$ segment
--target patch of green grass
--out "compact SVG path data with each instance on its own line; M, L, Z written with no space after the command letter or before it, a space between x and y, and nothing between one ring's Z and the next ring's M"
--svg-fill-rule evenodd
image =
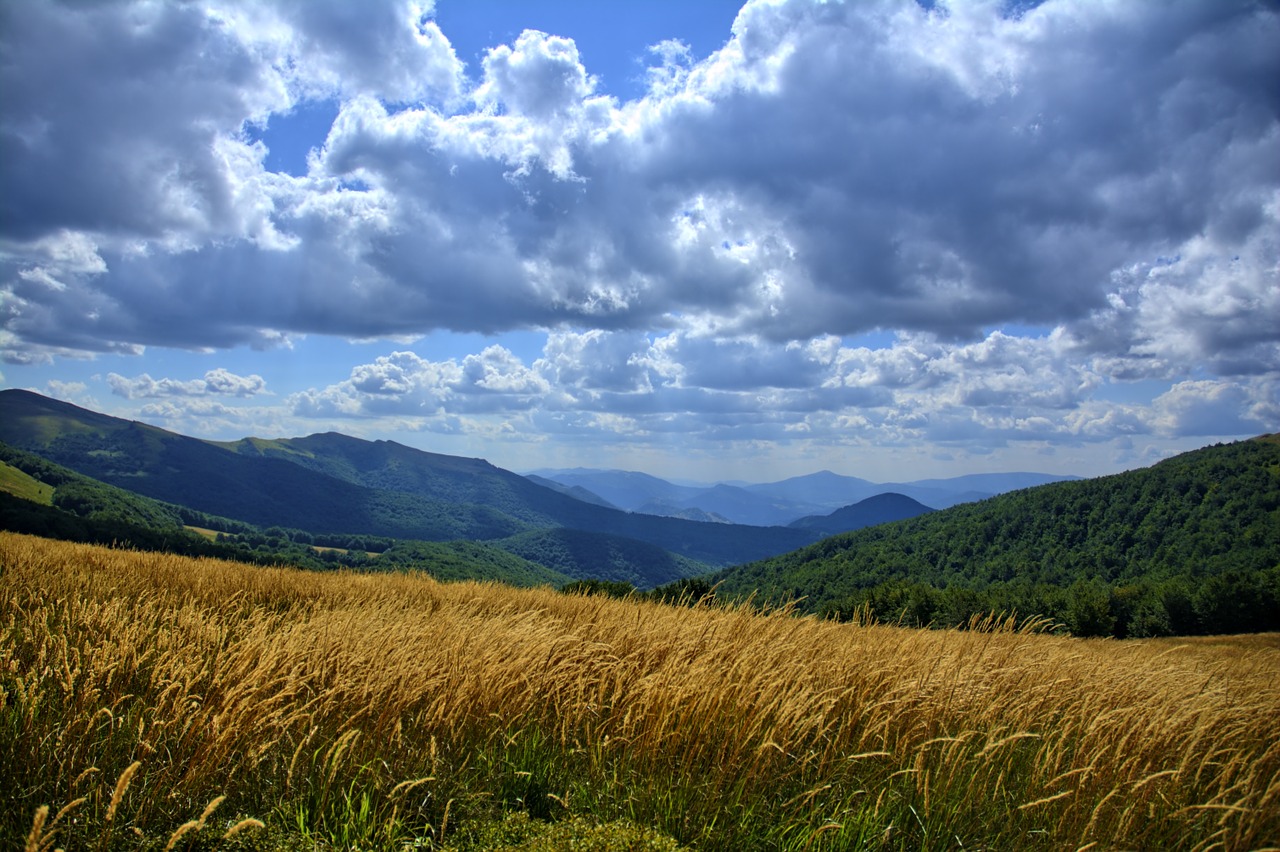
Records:
M535 819L523 812L514 812L502 820L483 824L475 830L443 847L445 852L554 852L569 849L585 852L678 852L683 848L674 839L658 832L623 821L596 823L580 817L557 822L546 822Z
M54 490L53 486L40 482L22 471L4 462L0 462L0 491L4 491L20 498L44 505L51 505Z

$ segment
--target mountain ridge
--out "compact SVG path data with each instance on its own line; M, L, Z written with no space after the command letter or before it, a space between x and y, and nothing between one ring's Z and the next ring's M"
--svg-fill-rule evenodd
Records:
M848 618L863 612L912 624L964 625L972 615L993 611L1036 613L1061 621L1079 635L1148 636L1280 629L1280 436L1270 435L1185 452L1146 468L1084 480L1058 482L1020 490L904 520L837 535L791 553L723 570L708 578L724 596L780 603L798 599L800 610Z
M715 524L630 513L584 502L481 460L430 453L388 441L367 441L333 432L283 439L245 438L230 442L209 442L95 412L25 391L0 390L0 439L100 480L156 499L255 524L315 531L357 533L432 541L506 538L536 529L562 527L636 539L714 568L786 552L816 539L812 532L783 528Z
M646 473L608 469L576 468L568 469L541 469L525 475L586 489L624 510L644 512L658 510L665 515L691 509L732 522L759 525L779 524L788 525L804 517L824 515L882 493L899 493L934 509L985 499L999 493L1051 482L1077 480L1076 476L1026 472L968 474L951 478L937 478L903 482L878 483L825 470L768 483L721 482L703 486L680 485Z

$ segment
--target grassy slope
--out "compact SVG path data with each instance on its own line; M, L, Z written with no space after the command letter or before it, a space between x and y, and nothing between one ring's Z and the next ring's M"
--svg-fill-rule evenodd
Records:
M1044 485L894 523L834 537L786 555L727 570L714 577L724 594L745 596L754 593L775 600L805 596L804 607L816 611L864 588L887 582L912 581L939 587L960 586L982 589L998 584L1067 586L1080 579L1119 583L1185 577L1198 583L1214 575L1272 573L1280 564L1280 439L1267 437L1185 453L1148 468L1095 479Z
M605 848L661 848L661 834L701 849L996 848L1126 848L1260 848L1280 842L1280 757L1272 723L1280 714L1280 638L1114 643L1003 631L929 632L581 597L396 575L311 574L97 549L0 533L0 624L9 625L0 650L0 845L19 848L45 805L44 831L63 848L157 848L188 819L206 848L243 817L266 824L242 827L240 848L352 848L397 850L415 842L490 849L504 812L573 819L562 831L638 834L631 822L653 829L647 840Z
M54 491L53 486L43 483L21 470L3 461L0 461L0 490L26 500L45 505L51 505Z

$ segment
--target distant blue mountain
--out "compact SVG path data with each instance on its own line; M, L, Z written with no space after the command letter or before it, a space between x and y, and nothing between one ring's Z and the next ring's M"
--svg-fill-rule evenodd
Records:
M748 491L776 499L788 500L795 503L821 507L829 510L853 503L882 492L882 488L867 480L856 477L841 475L825 470L816 473L790 478L776 482L746 486Z
M718 520L760 526L787 525L801 518L826 515L880 494L897 493L929 508L940 509L988 498L1005 492L1078 477L1025 472L980 474L892 483L877 483L860 478L823 471L770 483L751 484L725 483L703 487L676 484L648 474L625 471L579 468L568 470L536 470L532 475L567 486L583 488L627 511L694 518L704 513Z
M532 472L531 476L537 476L541 480L552 480L566 486L583 488L621 509L629 511L638 511L644 504L657 501L687 508L682 501L707 489L676 485L665 480L643 473L617 470L601 470L576 468L565 470L540 470Z
M828 535L834 535L884 523L911 518L934 511L929 507L900 493L886 492L841 508L827 515L803 517L791 523L791 527L813 530Z
M567 495L584 502L609 508L618 508L603 498L587 489L580 486L570 486L553 480L531 474L525 477L536 484Z
M1077 480L1081 478L1077 476L1065 476L1026 472L1012 472L1010 473L985 473L965 475L944 479L929 479L917 480L903 484L918 488L935 488L946 491L968 491L995 494L1003 493L1060 481ZM886 487L891 487L895 483L885 483Z

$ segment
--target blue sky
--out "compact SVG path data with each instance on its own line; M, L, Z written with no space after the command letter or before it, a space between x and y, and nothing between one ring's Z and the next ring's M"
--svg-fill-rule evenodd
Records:
M687 479L763 481L825 469L884 481L1015 469L1093 475L1141 465L1189 448L1280 428L1280 13L1252 0L1094 3L749 2L364 2L154 4L119 2L5 4L0 10L0 305L0 382L201 437L298 435L332 430L490 460L507 468L616 467Z

